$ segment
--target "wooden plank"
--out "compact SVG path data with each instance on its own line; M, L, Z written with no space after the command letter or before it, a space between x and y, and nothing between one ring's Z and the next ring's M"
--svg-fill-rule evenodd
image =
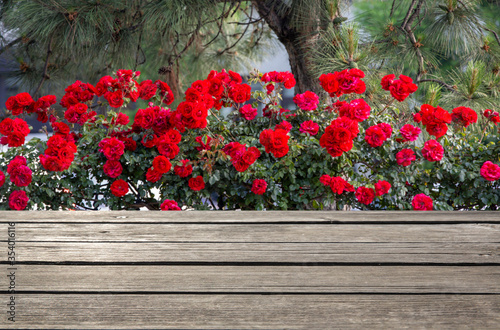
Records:
M449 242L430 242L418 243L414 242L348 243L225 243L130 243L70 242L16 242L17 263L30 262L100 262L121 263L125 262L144 263L195 262L227 263L244 262L271 263L400 263L408 264L417 263L435 264L462 263L485 264L500 264L500 247L498 243L468 243L447 241Z
M125 328L202 328L206 329L223 328L292 328L296 329L365 328L408 328L459 329L467 328L488 329L497 329L500 322L500 296L496 295L297 295L106 295L83 295L69 294L65 295L33 294L18 297L16 323L8 323L4 314L0 319L0 326L12 328ZM2 302L7 300L6 295L1 295Z
M496 211L452 212L433 211L424 213L411 211L369 211L365 212L359 211L344 212L326 211L221 211L154 212L126 211L85 212L79 211L48 211L44 212L34 211L20 212L0 211L0 223L13 221L42 222L111 222L122 223L131 222L150 223L154 222L167 223L171 222L178 223L242 223L249 222L254 223L307 222L330 223L384 223L388 222L401 223L443 222L458 223L500 223L500 212Z
M17 272L21 279L16 287L17 291L100 292L162 292L181 293L185 292L242 293L377 293L500 293L500 267L412 266L385 266L323 266L261 266L257 267L239 266L150 266L144 265L118 266L34 265L17 265Z
M243 224L239 225L231 224L212 225L208 224L74 224L60 223L55 228L53 224L31 223L20 223L15 226L16 236L16 241L21 242L159 242L249 242L253 243L308 242L322 243L361 242L480 242L488 243L498 242L500 237L500 224L442 224L438 225L420 224L389 225L373 224L346 224L341 226L328 224ZM8 224L1 224L0 228L4 227L6 233Z

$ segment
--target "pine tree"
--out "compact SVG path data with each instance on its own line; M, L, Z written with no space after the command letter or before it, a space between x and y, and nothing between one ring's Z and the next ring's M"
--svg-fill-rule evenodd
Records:
M5 27L15 34L15 38L1 40L1 51L13 52L19 64L18 78L29 83L37 93L45 86L77 77L88 80L123 67L143 70L153 80L158 73L178 92L194 79L202 77L208 70L226 68L234 70L251 67L259 56L265 56L272 51L272 31L288 52L291 68L297 80L296 94L308 90L319 91L318 76L322 73L357 67L364 69L368 75L368 96L374 102L386 102L377 93L380 89L377 83L381 72L401 73L411 76L426 94L421 97L450 105L465 105L481 107L492 107L498 104L500 91L500 40L496 18L483 9L488 5L498 8L498 2L474 0L388 0L376 1L379 5L377 14L358 15L348 20L348 11L353 3L349 0L139 0L31 0L27 1L5 0L1 2L0 18ZM443 63L457 63L453 69L443 71Z

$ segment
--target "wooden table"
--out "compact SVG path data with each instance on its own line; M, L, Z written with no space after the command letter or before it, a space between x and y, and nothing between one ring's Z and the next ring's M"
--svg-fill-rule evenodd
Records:
M345 328L483 328L500 329L500 212L233 212L0 212L1 270L0 276L1 310L0 328ZM11 297L15 299L15 322L8 321L9 313ZM15 251L15 260L12 266L7 259L9 251ZM16 292L8 292L13 276ZM8 242L8 232L16 236Z

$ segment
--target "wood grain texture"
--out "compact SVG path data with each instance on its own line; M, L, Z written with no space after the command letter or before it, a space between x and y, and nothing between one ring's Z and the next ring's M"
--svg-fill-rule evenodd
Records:
M459 222L470 223L500 223L500 211L455 212L432 211L428 212L404 211L371 211L367 212L355 211L344 212L326 211L269 211L265 212L257 211L201 211L167 212L119 211L88 212L82 211L48 211L44 212L36 211L17 212L11 211L0 211L0 222L20 221L35 222L106 222L125 223L129 222L152 223L228 223L254 223L307 222L330 223L384 223L388 222L401 223L423 222L430 223L446 222L455 223Z
M433 242L419 243L414 242L404 243L392 242L370 243L212 243L143 243L60 242L18 242L15 247L18 252L18 263L33 262L95 262L128 263L132 262L147 263L190 262L202 262L223 263L228 262L317 263L426 263L430 264L453 263L472 263L476 264L491 263L500 264L500 244L496 243Z
M354 243L365 242L369 243L392 242L471 242L480 243L497 242L500 235L500 224L441 224L437 225L415 224L380 225L376 224L355 225L305 224L298 225L284 224L230 224L211 225L207 224L71 224L61 223L55 228L53 224L18 223L16 227L16 241L21 242L178 242L188 243L199 242L213 243L218 242L279 243L313 242L318 243L336 243L347 242ZM0 228L7 230L7 224L1 224Z
M7 233L10 222L15 222L16 280L16 324L8 323L5 313L0 319L0 328L301 328L305 329L324 328L461 328L498 329L500 325L500 212L94 212L0 212L0 244L5 252L0 261L0 299L5 302L9 300L7 269Z
M0 327L19 328L160 328L218 329L241 328L291 329L376 328L482 329L497 329L500 322L500 296L466 295L219 295L215 294L207 295L91 295L69 294L65 295L31 294L22 296L19 300L18 309L23 312L15 324L7 324L5 319L0 319ZM6 298L3 294L0 298L4 302Z
M373 293L458 293L500 293L500 267L414 266L294 266L262 266L258 267L246 266L147 266L143 265L121 266L40 265L18 265L17 269L22 278L16 289L20 291L96 292L158 292L181 293L185 292L238 293Z

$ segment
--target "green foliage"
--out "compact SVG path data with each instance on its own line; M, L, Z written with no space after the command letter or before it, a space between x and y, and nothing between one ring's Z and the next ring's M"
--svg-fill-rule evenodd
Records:
M180 153L171 161L173 166L180 165L182 159L190 160L194 170L190 177L181 178L171 170L154 183L146 180L146 173L151 166L154 158L160 154L156 148L146 148L141 142L147 131L128 131L128 127L111 124L118 114L113 110L80 127L72 127L82 135L77 143L78 151L70 168L62 172L49 172L42 167L38 158L47 148L47 143L35 138L20 147L6 149L0 153L0 169L5 172L8 163L17 155L24 155L33 174L33 182L28 187L17 188L8 182L0 188L0 209L6 209L8 196L15 189L24 189L30 198L28 209L98 209L104 207L115 209L159 209L161 202L166 199L176 200L181 206L197 209L246 209L265 210L328 209L371 209L400 210L411 209L412 198L420 193L431 196L436 210L470 210L497 209L500 202L500 181L488 182L480 174L480 168L485 161L499 162L500 146L498 127L480 117L478 123L465 128L455 123L451 124L447 134L439 139L446 152L441 161L432 163L425 160L421 151L425 140L433 139L424 129L418 140L411 142L398 142L399 129L413 117L401 109L407 101L394 105L392 101L381 107L372 108L370 117L359 124L360 133L354 141L354 147L339 157L331 157L318 142L329 124L340 115L327 104L335 100L322 98L318 109L314 111L295 110L279 114L283 85L277 84L274 92L270 94L258 89L253 93L254 107L261 104L273 110L274 116L245 120L239 113L240 104L225 102L232 107L230 114L225 117L212 108L207 119L209 125L204 129L185 130L179 145ZM120 160L124 170L118 178L127 181L130 192L120 199L111 193L110 186L113 180L104 173L103 168L106 158L99 150L99 142L117 132L126 132L137 144L137 149L125 151ZM343 178L355 187L363 186L373 188L377 180L385 180L393 184L389 194L378 197L369 205L361 204L352 192L337 194L318 180L324 174ZM284 157L277 158L266 151L259 141L259 135L264 129L272 128L286 119L291 125L289 151ZM260 149L261 155L245 172L238 172L222 148L229 142L236 142ZM375 149L365 142L365 130L381 122L389 123L393 129L392 137ZM406 167L398 165L394 155L405 147L415 151L418 159ZM319 133L313 136L299 131L300 124L311 119L319 125ZM264 195L256 195L250 190L254 179L265 179L269 185ZM197 193L188 186L188 179L199 175L203 176L206 187ZM208 137L212 138L208 149L198 150L197 136L208 144ZM260 73L253 73L251 82L263 85ZM356 95L344 95L340 100L353 100ZM433 87L433 94L439 94L439 87ZM154 97L153 102L159 104L159 99Z

